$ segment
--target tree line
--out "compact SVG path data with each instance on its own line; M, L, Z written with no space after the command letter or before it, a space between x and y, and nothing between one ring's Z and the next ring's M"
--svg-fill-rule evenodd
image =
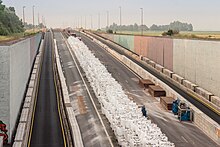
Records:
M22 22L16 14L15 12L15 8L13 7L6 7L6 6L2 4L2 0L0 0L0 35L11 35L9 34L24 32L24 28Z
M135 23L134 25L121 25L123 26L118 25L115 23L114 23L105 29L109 30L113 30L115 32L119 30L122 31L139 31L143 29L145 31L151 30L152 31L165 31L169 30L184 31L193 31L193 26L192 24L184 23L183 23L179 21L176 21L172 22L168 25L156 25L154 24L150 27L145 26L147 25L139 25Z

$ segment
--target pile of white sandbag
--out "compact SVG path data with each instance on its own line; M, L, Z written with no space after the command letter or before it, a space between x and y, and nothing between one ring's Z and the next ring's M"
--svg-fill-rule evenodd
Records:
M109 121L114 132L118 140L118 143L122 146L139 147L143 146L144 147L148 146L161 147L167 147L174 146L174 144L168 141L168 139L165 134L162 133L159 127L146 118L142 116L140 108L132 101L128 97L123 91L121 86L111 75L107 70L105 66L101 64L101 63L93 54L83 42L78 40L78 39L73 37L69 37L68 41L78 60L85 73L88 80L89 80L90 84L94 91L102 107L102 111L105 115Z

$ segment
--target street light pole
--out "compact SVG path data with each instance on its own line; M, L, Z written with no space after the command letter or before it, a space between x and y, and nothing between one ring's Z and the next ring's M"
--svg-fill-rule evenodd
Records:
M82 27L82 15L81 17L81 29Z
M93 29L93 25L92 16L91 14L91 31Z
M38 24L39 26L40 24L40 18L39 17L40 17L38 12Z
M86 28L86 24L87 26L86 19L86 15L85 18L85 30Z
M98 28L100 31L100 13L98 13Z
M35 31L35 27L34 14L34 10L35 6L33 5L32 9L33 7L33 31Z
M121 6L119 7L120 13L120 31L121 29L121 20L122 22L121 13Z
M25 28L25 13L24 8L25 10L26 6L23 6L23 24Z
M107 30L109 27L109 11L107 11Z
M141 34L143 37L143 8L139 8L141 9Z

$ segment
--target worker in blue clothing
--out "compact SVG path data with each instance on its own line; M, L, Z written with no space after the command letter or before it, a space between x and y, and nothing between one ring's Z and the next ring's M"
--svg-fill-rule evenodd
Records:
M144 104L141 109L143 116L147 117L147 111Z

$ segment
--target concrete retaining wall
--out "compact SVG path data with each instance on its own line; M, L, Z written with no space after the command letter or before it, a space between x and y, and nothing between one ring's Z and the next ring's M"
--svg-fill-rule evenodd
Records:
M134 51L134 36L128 35L114 35L114 42L115 42L124 47L130 49L128 50Z
M157 37L137 36L125 35L105 34L101 34L102 36L115 42L133 51L138 54L148 58L152 60L156 63L161 65L165 68L179 75L185 79L197 85L219 97L220 97L220 89L219 91L220 83L220 57L219 59L220 53L220 41L209 41L197 40L175 39Z
M10 79L9 81L10 73L9 75L10 69L9 70L10 62L10 58L9 47L5 46L0 46L0 120L7 124L7 129L9 126L9 120L10 122L9 113L9 106L10 100L9 102L10 92Z
M0 120L2 120L7 126L8 131L9 129L8 135L11 136L11 134L15 126L16 121L19 111L21 103L23 99L26 86L34 59L40 42L41 36L41 34L38 34L32 37L21 41L17 43L13 44L9 46L0 46L0 101Z
M219 89L220 85L220 57L219 59L220 53L220 42L218 41L207 41L193 40L189 40L176 39L174 40L173 57L173 71L188 80L213 93L218 96L220 96L220 91Z

